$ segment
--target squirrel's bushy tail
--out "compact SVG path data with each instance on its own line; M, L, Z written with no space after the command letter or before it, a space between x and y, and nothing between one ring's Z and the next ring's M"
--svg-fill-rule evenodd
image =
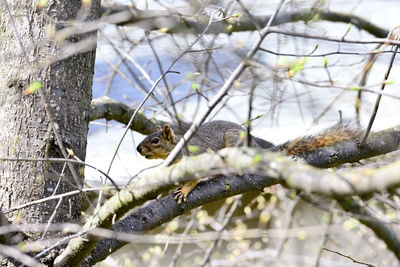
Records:
M289 155L295 155L315 149L321 147L332 145L342 141L361 137L362 133L362 129L356 121L352 120L342 120L342 121L324 130L313 135L308 135L301 137L295 139L284 143L273 148L273 151L282 151Z

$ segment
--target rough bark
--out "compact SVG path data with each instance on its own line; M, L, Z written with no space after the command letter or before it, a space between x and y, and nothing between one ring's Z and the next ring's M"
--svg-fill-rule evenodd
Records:
M127 125L131 117L134 113L135 109L130 107L124 103L108 97L109 96L104 96L92 100L90 114L90 120L93 121L99 119L114 120L123 124ZM164 121L152 119L147 118L143 113L139 112L134 119L134 120L129 128L133 130L143 134L147 135L155 131L156 124L161 126L169 122ZM184 124L185 130L191 125ZM179 128L174 126L174 130Z
M179 205L174 198L176 194L172 193L163 198L151 201L142 206L135 209L126 217L115 223L111 229L117 232L136 233L142 234L147 231L154 229L162 224L170 221L174 218L183 214L195 208L208 203L246 192L253 191L261 191L266 187L277 184L280 180L254 175L250 175L236 176L238 175L229 177L223 176L200 183L190 192L190 196L186 201ZM92 266L128 243L117 239L103 239L99 241L94 249L80 266Z
M90 104L92 93L92 79L94 71L95 47L89 52L77 52L74 56L51 64L46 63L50 57L54 58L64 48L85 38L94 37L93 33L77 36L69 36L66 40L56 41L47 35L53 25L57 31L64 27L60 23L75 19L81 7L81 1L52 1L44 9L37 8L38 1L29 1L7 0L12 17L8 13L6 6L0 5L0 49L3 53L0 68L0 157L36 158L41 157L63 157L44 106L43 99L47 104L63 144L67 148L72 149L79 158L85 159ZM76 184L69 169L62 164L39 162L17 162L5 161L0 163L0 209L7 209L37 199L47 197L55 192L57 182L61 177L61 182L55 193L66 192L76 188ZM29 207L7 215L11 222L37 223L46 223L55 210L57 200ZM63 200L54 217L54 222L68 222L76 220L80 215L81 196L73 196ZM26 94L26 89L34 80L43 83L42 91L45 96L44 100L39 93ZM100 1L93 1L88 19L95 19L99 13Z
M351 140L343 141L327 147L321 147L301 154L298 156L302 158L310 165L323 168L327 168L340 165L346 163L358 162L359 160L373 157L397 150L400 146L400 125L377 132L370 133L366 143L363 147L360 147L360 141L358 138Z

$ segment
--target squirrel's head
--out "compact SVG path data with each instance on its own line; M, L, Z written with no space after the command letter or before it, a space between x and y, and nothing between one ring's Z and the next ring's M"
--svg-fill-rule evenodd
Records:
M137 146L137 150L140 154L148 159L166 159L174 147L176 143L175 136L173 131L167 123L161 128L158 124L156 127L155 132L149 135Z

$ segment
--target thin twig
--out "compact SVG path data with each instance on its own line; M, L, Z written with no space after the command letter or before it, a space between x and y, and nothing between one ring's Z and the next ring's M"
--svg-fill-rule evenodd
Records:
M13 207L9 209L5 210L3 210L4 215L5 214L24 208L34 205L57 199L82 193L83 190L83 192L96 191L100 191L104 188L83 188L83 189L71 191L57 195L52 196L29 202L19 206ZM112 189L117 189L115 188L109 188Z
M323 247L324 250L337 254L343 257L347 258L351 260L355 263L368 266L370 267L374 267L376 266L368 263L367 263L356 260L349 255L346 255L337 251L332 250L325 247Z
M338 37L329 37L321 35L317 35L301 33L297 32L281 30L282 29L272 28L274 29L270 29L270 33L274 33L291 36L304 38L307 39L311 39L322 40L326 41L342 43L361 44L383 44L400 45L400 41L395 40L391 40L387 38L383 38L365 39L362 40L348 39L343 40L342 38Z
M201 208L202 207L200 207L195 210L192 211L192 215L190 220L188 224L186 226L182 234L181 242L179 243L175 252L169 265L169 267L175 267L176 265L176 263L179 257L182 253L182 249L184 244L185 244L185 240L189 231L192 227L195 221L195 219L196 215Z
M258 31L261 32L262 29L260 25L254 17L249 11L243 4L240 0L236 0L237 4L238 3L242 9L250 19Z
M34 256L34 258L39 258L43 255L44 255L48 252L61 245L66 243L74 238L77 238L85 234L95 228L96 227L93 227L88 229L77 233L63 238L46 249L43 250L39 253Z
M264 39L270 32L270 26L276 16L280 10L285 0L281 0L273 15L270 18L267 24L263 29L260 34L260 38L256 41L248 52L246 56L240 63L225 82L224 85L211 100L208 104L208 108L199 116L196 119L193 123L190 128L176 145L162 165L162 167L170 166L175 159L185 144L193 135L211 112L227 93L237 78L240 76L247 66L248 60L252 58L258 49Z
M217 232L217 237L213 242L207 249L200 265L200 266L204 267L208 262L213 251L217 243L221 238L223 232L233 215L233 214L238 206L239 206L242 195L238 195L240 196L235 197L235 200L232 205L230 209L226 215L220 229Z
M180 132L184 132L183 129L182 121L180 120L178 116L178 112L176 108L175 102L172 95L169 85L165 77L164 76L163 81L164 85L167 92L167 97L169 98L171 106L173 110L173 114L169 114L176 120L178 128ZM151 38L149 38L149 33L146 33L148 43L152 51L157 63L160 73L164 73L164 72L161 61L156 50L153 45Z
M326 247L328 241L331 233L330 229L333 222L333 218L335 213L333 212L329 212L329 218L326 226L325 233L323 236L322 246L321 247L316 258L315 265L315 267L319 267L320 265L320 261L322 257L322 252L324 247ZM333 200L330 208L333 211L336 203Z
M333 52L329 52L318 54L307 53L309 54L288 53L276 52L269 49L261 48L260 49L260 50L271 54L279 56L294 57L311 57L309 58L316 57L324 57L334 55L350 55L352 56L357 55L361 56L368 55L374 56L378 54L396 53L400 53L398 52L390 51L388 50L376 52L376 49L371 52L346 52L338 50L338 51Z
M363 147L370 132L376 116L379 107L382 94L378 94L373 111L367 127L364 135L360 143L360 147ZM385 74L384 79L381 86L381 91L385 90L386 82L389 76L396 56L396 52L398 51L400 45L396 45L394 52L392 55L391 60L386 73Z
M63 200L63 199L64 198L60 197L58 202L48 222L47 223L46 227L43 232L41 240L42 239L44 239L49 228L56 215L59 208Z
M292 228L294 221L294 213L299 202L301 194L301 191L292 201L289 206L286 212L286 218L287 216L286 224L284 228L285 229L290 230L288 229ZM278 246L277 252L277 256L275 257L279 258L281 255L284 249L286 243L289 237L288 237L286 233L285 233L283 238L281 242Z
M84 165L92 169L93 169L106 177L113 185L119 192L119 187L113 179L107 174L101 170L94 166L83 161L79 160L64 158L18 158L0 157L0 161L22 161L43 162L48 162L67 163L71 163L75 164Z
M12 247L6 245L0 244L0 255L4 255L3 256L12 258L21 263L27 266L41 267L45 267L45 265L37 261L25 254L19 251L19 249Z

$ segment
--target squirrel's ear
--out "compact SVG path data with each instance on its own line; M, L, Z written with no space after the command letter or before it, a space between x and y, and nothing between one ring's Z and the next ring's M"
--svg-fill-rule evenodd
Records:
M162 130L161 126L160 125L156 125L155 128L156 133L157 132Z
M175 144L175 138L173 130L170 128L168 124L165 124L162 130L162 134L164 138L165 139L171 142L171 143Z

